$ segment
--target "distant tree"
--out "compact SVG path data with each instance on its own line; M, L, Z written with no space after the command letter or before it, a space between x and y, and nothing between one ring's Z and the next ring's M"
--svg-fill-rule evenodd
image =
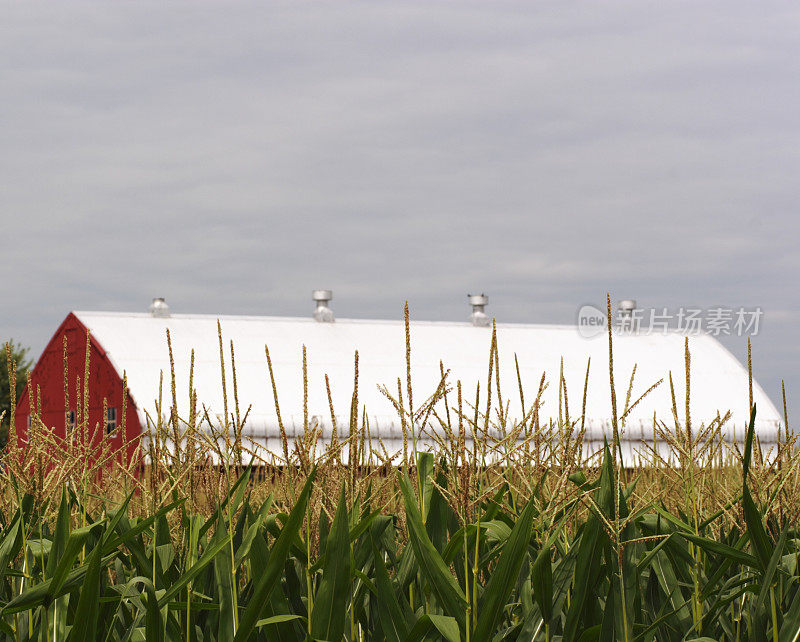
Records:
M18 344L12 339L8 343L4 343L0 352L0 414L2 418L0 425L0 450L7 443L12 395L17 402L27 380L28 371L34 366L32 360L28 358L29 349ZM9 356L12 363L16 362L16 386L14 391L11 390L10 374L8 366Z

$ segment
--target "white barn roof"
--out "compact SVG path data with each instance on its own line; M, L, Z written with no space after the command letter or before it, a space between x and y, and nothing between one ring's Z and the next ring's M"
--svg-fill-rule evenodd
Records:
M223 405L217 321L221 324L224 343L229 412L233 412L233 389L230 368L230 341L234 342L239 402L242 414L252 404L244 432L261 442L278 437L278 425L264 346L268 345L278 388L281 416L290 436L303 429L302 345L308 347L309 415L319 421L324 433L330 433L330 413L324 378L328 374L338 425L346 430L352 397L354 351L359 351L359 401L369 417L372 434L393 442L402 435L397 411L376 387L382 383L395 393L399 376L405 397L405 336L403 322L343 319L328 324L301 318L175 314L165 318L136 313L74 312L107 353L121 377L124 371L144 427L147 413L154 418L160 371L164 371L163 414L168 414L170 367L165 330L171 331L180 417L188 417L190 353L195 350L194 383L199 399L212 417L222 415ZM586 413L587 440L601 441L604 434L610 436L611 413L607 335L584 339L574 326L497 324L502 397L510 403L511 417L521 415L514 355L519 363L526 404L534 401L543 371L549 383L543 396L542 421L559 416L558 383L562 356L571 419L579 418L587 360L591 357ZM652 438L654 411L659 419L672 426L672 406L668 376L672 372L680 421L684 421L684 336L678 333L615 335L614 358L618 409L622 412L631 372L637 363L633 400L662 377L665 381L632 411L627 421L625 438L635 440ZM475 387L480 380L484 405L491 330L466 323L413 321L411 329L413 394L416 407L436 390L440 377L440 359L451 372L449 383L461 380L466 402L474 401ZM726 435L741 442L748 417L748 376L741 364L712 336L691 336L691 415L695 427L731 410L732 418L726 425ZM761 388L754 383L754 399L758 406L757 433L763 443L775 443L781 416Z

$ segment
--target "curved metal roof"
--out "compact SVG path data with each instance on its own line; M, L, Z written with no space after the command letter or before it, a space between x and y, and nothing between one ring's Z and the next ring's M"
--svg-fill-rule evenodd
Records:
M221 325L224 344L229 412L233 412L230 340L234 342L238 395L242 415L252 403L244 432L260 440L278 435L278 426L264 346L268 345L277 383L281 415L290 437L303 427L302 345L308 347L308 411L329 435L330 413L324 377L329 376L335 413L342 418L349 416L353 386L354 351L359 351L359 401L369 417L371 433L393 441L401 436L398 414L378 388L379 383L396 393L398 376L402 380L405 397L405 335L402 321L337 319L335 323L321 323L305 318L195 315L174 315L164 318L138 313L74 312L108 354L121 377L124 371L143 423L155 414L160 372L164 371L164 415L170 406L170 364L165 330L171 331L180 417L188 416L190 353L195 350L194 383L200 401L214 418L224 413L217 322ZM557 418L559 410L558 383L562 357L571 418L579 418L588 358L591 362L586 407L587 440L602 440L603 434L610 435L611 415L607 335L584 339L573 326L497 324L501 390L512 417L520 417L519 389L514 359L517 355L526 405L534 401L543 371L549 384L543 395L542 420ZM678 333L618 335L614 337L614 366L618 408L623 408L632 369L637 364L633 400L659 379L665 380L630 413L624 437L631 440L652 438L653 415L672 426L672 405L668 377L672 373L680 421L684 421L684 336ZM466 404L474 400L476 384L480 381L484 408L491 330L462 323L413 321L411 329L413 394L416 407L436 390L440 377L440 359L450 371L450 384L461 380ZM742 441L748 413L748 376L741 364L712 336L691 336L691 414L694 427L730 410L733 418L725 425L727 437ZM761 388L754 383L754 398L758 408L757 431L761 442L775 442L781 416Z

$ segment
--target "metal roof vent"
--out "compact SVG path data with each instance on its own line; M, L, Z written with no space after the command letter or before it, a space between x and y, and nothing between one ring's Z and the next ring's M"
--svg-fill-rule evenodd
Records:
M312 290L312 298L316 303L316 307L313 314L315 320L319 322L331 323L334 322L334 315L328 304L332 299L332 290Z
M170 310L168 305L163 297L157 297L153 299L148 311L153 317L164 318L170 317Z
M491 319L485 314L484 309L488 302L488 297L483 293L479 295L474 295L468 294L469 303L472 305L473 310L470 316L470 320L474 326L483 327L491 326Z
M633 311L636 309L637 305L635 300L620 300L618 306L619 312L621 317L626 318L632 317Z

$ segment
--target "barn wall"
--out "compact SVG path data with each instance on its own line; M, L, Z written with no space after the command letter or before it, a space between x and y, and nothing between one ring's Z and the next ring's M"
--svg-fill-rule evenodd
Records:
M17 407L15 425L20 439L27 441L31 402L39 396L41 400L41 419L59 437L64 438L67 431L65 418L67 410L77 411L77 403L83 404L87 328L71 313L60 326L46 347L31 374L30 384L25 387ZM100 344L92 338L90 344L89 407L89 433L95 444L99 443L106 426L103 410L105 398L108 408L116 408L117 420L117 429L110 434L110 446L116 450L121 449L124 441L121 428L122 420L122 380ZM140 426L136 408L129 393L126 412L127 436L129 441L140 434ZM65 407L63 338L67 339L67 362L69 398L69 409ZM128 445L129 460L134 456L135 441Z

